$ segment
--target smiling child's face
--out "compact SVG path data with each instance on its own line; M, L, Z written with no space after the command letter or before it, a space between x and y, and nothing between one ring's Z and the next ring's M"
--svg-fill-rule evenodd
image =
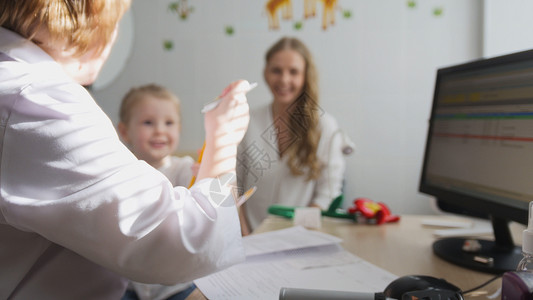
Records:
M129 144L132 151L139 159L144 160L151 165L157 168L161 166L165 157L172 154L176 149L178 145L180 128L179 123L179 115L175 104L172 100L157 98L151 95L145 95L132 109L130 121L127 125L126 133L123 139Z

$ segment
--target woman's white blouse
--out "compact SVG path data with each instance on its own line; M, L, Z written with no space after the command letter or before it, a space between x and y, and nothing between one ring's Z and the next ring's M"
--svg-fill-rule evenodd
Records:
M333 199L342 193L345 165L342 149L342 134L335 119L324 111L320 111L319 124L321 135L317 151L317 157L323 165L319 177L314 180L306 180L306 176L296 176L292 175L285 156L280 158L276 131L272 113L271 104L250 111L250 124L243 140L239 146L237 169L237 177L239 190L243 192L257 185L257 190L245 204L245 213L252 230L256 228L268 215L268 207L274 204L303 207L315 204L326 210ZM291 141L282 141L286 143L291 143Z
M56 62L37 46L0 26L0 299L119 299L125 287L123 277L142 282L169 284L188 281L219 270L244 259L237 212L229 192L222 204L215 202L210 193L211 187L219 185L217 179L204 179L191 188L173 187L165 176L134 156L119 140L111 122L85 89L71 80Z

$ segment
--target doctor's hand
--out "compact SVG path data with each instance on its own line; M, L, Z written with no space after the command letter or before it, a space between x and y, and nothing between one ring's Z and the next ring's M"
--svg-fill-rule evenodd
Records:
M240 143L248 126L249 120L249 109L246 97L246 93L249 89L250 85L247 80L240 80L234 82L227 86L219 96L220 102L215 108L205 113L204 123L206 131L206 138L216 143L220 143L227 146Z
M232 83L223 90L219 97L220 101L215 108L204 113L204 124L206 132L205 147L202 160L198 174L198 179L209 177L214 177L229 173L235 173L237 147L244 136L248 126L249 120L249 108L246 97L246 92L250 90L250 84L245 80L240 80Z

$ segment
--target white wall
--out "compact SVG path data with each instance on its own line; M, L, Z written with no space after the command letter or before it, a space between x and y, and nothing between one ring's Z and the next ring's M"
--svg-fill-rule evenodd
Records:
M321 106L336 117L343 128L357 145L357 152L348 158L348 170L346 176L347 206L353 198L362 196L387 203L395 213L426 213L431 211L429 197L418 194L417 189L435 78L437 68L476 59L482 55L482 22L483 2L479 0L418 0L415 8L409 8L406 1L390 0L368 1L339 0L339 6L352 12L350 20L342 18L340 12L336 13L336 24L324 32L320 27L320 18L303 22L304 28L299 31L294 30L291 22L281 21L281 30L269 32L263 6L266 1L232 0L187 1L194 6L194 11L185 22L167 10L170 1L134 0L133 7L135 30L134 49L124 71L111 85L93 93L96 99L116 123L120 98L131 86L153 82L165 85L178 94L183 103L184 129L180 148L182 152L193 152L203 144L201 106L211 100L229 82L239 78L256 81L261 85L248 95L250 105L255 106L270 101L270 95L262 77L264 51L275 41L284 35L296 36L304 41L314 53L320 73L321 87ZM302 20L303 0L293 0L294 20ZM175 47L171 52L163 50L162 41L166 39L173 39ZM223 30L226 25L234 26L235 34L229 37ZM442 15L434 16L433 9L443 7Z
M484 32L483 55L487 57L497 56L519 51L533 49L533 1L527 0L486 0L484 7L484 24L483 28Z

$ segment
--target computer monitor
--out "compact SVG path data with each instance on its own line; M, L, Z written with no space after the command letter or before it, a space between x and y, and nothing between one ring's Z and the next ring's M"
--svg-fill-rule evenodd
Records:
M435 241L433 247L435 254L448 261L475 270L496 274L515 269L522 256L521 247L514 244L509 227L510 220L527 225L529 201L533 201L533 50L491 58L483 59L437 70L436 82L419 188L420 192L434 196L438 204L450 212L487 217L491 220L494 232L494 240L480 240L482 248L479 252L467 252L462 249L466 238L446 238Z

